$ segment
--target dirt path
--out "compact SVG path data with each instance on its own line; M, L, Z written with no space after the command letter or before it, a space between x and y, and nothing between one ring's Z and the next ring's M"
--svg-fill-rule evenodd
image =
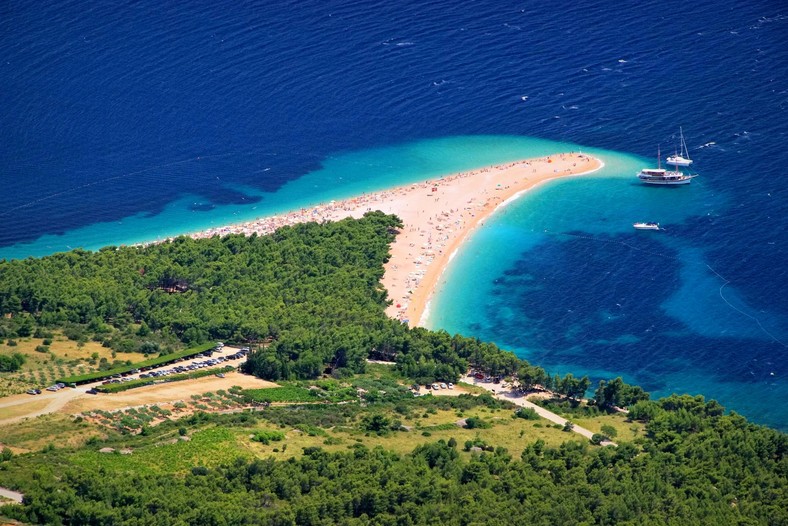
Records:
M113 394L88 395L86 391L102 383L98 382L82 385L76 388L65 388L55 392L44 391L41 395L16 395L0 400L0 426L12 424L30 418L56 412L75 414L96 409L111 410L119 408L178 401L190 398L191 396L221 389L228 389L235 385L245 388L258 388L275 387L276 384L237 372L227 372L224 378L210 376L189 380L151 385ZM213 357L226 356L234 353L239 349L227 346L221 352L215 353ZM185 365L205 359L199 356L179 363ZM241 365L246 359L241 359L231 363L236 366ZM165 365L156 369L166 369L173 366ZM47 405L42 405L42 401L47 401Z
M5 497L3 498L9 499L17 503L22 503L24 495L18 492L10 490L6 488L0 487L0 497Z
M27 397L20 400L11 400L0 403L0 418L3 414L2 409L27 404L31 405L31 410L15 417L0 419L0 426L14 423L27 418L34 418L42 415L59 411L67 404L73 400L81 396L85 396L86 389L64 389L57 392L44 394L36 396L26 395L22 395ZM43 407L39 406L42 400L46 400L49 402Z
M516 394L509 390L503 391L499 384L492 384L479 381L472 376L465 376L460 379L462 382L484 388L492 393L495 398L509 401L519 406L533 409L539 416L557 424L564 426L569 421L565 418L525 399L524 395ZM572 431L590 439L594 436L593 432L580 426L573 424ZM607 441L603 441L601 445L611 445L616 446L615 442Z
M233 386L237 386L247 389L277 387L277 384L263 380L253 376L234 372L226 373L225 378L210 376L201 378L170 383L156 384L111 394L86 395L70 402L63 408L63 412L70 414L78 414L86 411L99 410L114 410L145 405L189 400L192 395L202 394L209 391L226 390Z

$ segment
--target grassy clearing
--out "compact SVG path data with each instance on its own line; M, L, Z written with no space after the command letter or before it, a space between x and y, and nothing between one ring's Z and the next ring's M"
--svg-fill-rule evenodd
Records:
M335 402L355 399L357 397L356 393L353 389L343 388L309 388L293 385L287 386L258 389L248 389L243 391L244 396L250 401L257 402L287 402L291 403L306 402L315 402L326 401Z
M195 466L211 467L230 462L239 456L248 457L252 456L237 440L237 431L218 427L209 427L191 434L188 441L183 441L176 438L174 442L149 445L141 448L132 448L132 454L108 453L100 453L98 449L82 450L75 453L70 459L73 464L94 469L102 468L113 475L127 473L183 473Z
M76 342L68 339L60 333L55 332L47 346L49 352L40 352L35 349L46 344L45 339L32 337L15 339L16 345L11 346L6 339L0 345L0 354L10 354L18 352L26 356L26 362L19 371L11 373L0 373L0 397L22 393L31 388L42 388L57 382L57 378L85 374L95 370L101 358L111 363L115 360L125 360L137 361L144 359L144 355L137 353L118 353L113 358L113 351L97 342L91 341L85 342L82 347Z
M584 404L574 406L564 399L553 399L551 400L544 400L539 405L545 405L550 410L595 433L606 435L602 430L602 426L612 426L615 430L615 436L609 437L616 441L632 441L643 433L644 425L634 422L628 422L626 413L615 413L609 414L599 410L595 407Z
M7 407L0 407L0 420L4 420L14 418L38 411L47 406L51 401L51 399L35 399L22 404L6 406ZM2 432L0 432L0 436L2 436Z
M459 382L455 387L460 389L468 393L473 394L481 394L489 392L482 387L470 384L463 382Z
M69 447L77 447L83 444L92 436L104 436L100 429L85 422L76 420L70 416L58 414L48 414L32 419L5 426L0 431L0 442L25 451L33 451L40 450L50 444L58 448Z
M112 473L138 472L181 473L195 466L214 466L229 462L238 457L270 457L281 459L301 456L304 447L320 447L328 451L344 451L358 444L371 448L379 447L405 455L419 445L454 438L460 450L468 442L504 447L517 459L525 448L539 439L553 447L567 441L583 441L577 434L565 432L545 420L513 418L514 410L505 403L473 397L425 397L414 399L390 375L364 376L347 382L332 380L300 383L266 389L243 390L237 387L192 395L181 404L185 409L176 408L174 404L133 408L114 412L96 410L85 416L92 424L74 422L67 418L39 419L0 432L9 435L11 446L41 449L51 442L57 447L83 444L92 436L109 436L109 441L94 442L79 451L57 450L65 462L92 467L102 467ZM572 420L598 433L604 424L615 427L618 442L636 437L624 415L601 415ZM241 392L274 402L306 403L300 406L284 405L238 414L216 415L192 414L195 410L213 412L243 407L246 399ZM405 429L378 433L364 430L373 414L381 415L391 422L381 429L402 425ZM357 399L360 391L365 404L309 403L321 400L321 395L331 402L337 397L347 395ZM283 433L283 440L263 443L252 439L261 433ZM459 427L470 417L480 418L486 425L482 430ZM106 446L121 449L129 446L132 454L98 453L99 448ZM184 442L177 431L181 427L187 428L189 440Z
M612 437L614 441L631 441L642 435L644 431L644 425L640 423L627 421L627 414L617 413L616 414L604 415L598 417L585 419L573 419L573 422L595 433L602 433L602 426L608 425L616 429L616 437Z
M119 353L113 358L111 349L104 347L99 342L87 341L80 347L76 341L70 340L60 333L55 332L48 347L54 357L66 360L89 360L94 353L98 353L98 359L105 358L110 361L114 359L119 359L137 361L145 358L142 353ZM7 341L0 345L0 352L19 352L28 355L30 359L46 360L46 354L38 352L34 349L40 345L44 345L44 338L29 337L16 339L17 346L9 346Z
M460 419L455 411L439 411L424 418L418 417L418 428L414 419L403 419L402 424L412 427L410 431L392 431L382 436L351 428L328 429L324 435L312 436L295 428L266 427L286 432L285 441L266 445L250 441L245 447L257 456L273 456L281 459L301 455L304 447L320 447L328 451L344 451L359 443L369 448L380 447L402 454L410 453L417 445L455 438L461 448L465 441L480 439L492 445L506 447L513 456L518 457L527 446L540 439L551 445L558 445L568 440L577 440L576 436L554 428L543 421L531 421L511 418L511 410L490 411L485 408L476 408L465 412L465 416L478 416L494 424L488 429L465 429L453 424ZM402 416L388 411L386 415L393 418ZM434 429L426 436L422 433L425 428ZM435 426L447 427L446 429L434 430ZM245 430L244 435L250 434Z

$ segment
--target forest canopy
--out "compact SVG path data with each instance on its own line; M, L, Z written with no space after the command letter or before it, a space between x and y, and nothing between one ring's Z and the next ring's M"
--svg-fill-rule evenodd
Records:
M389 254L389 246L402 224L397 217L371 211L360 220L348 219L324 224L310 223L281 228L269 236L230 235L197 240L186 237L144 247L108 247L97 252L78 250L37 259L0 262L0 315L0 337L28 336L38 330L59 328L72 339L94 339L117 351L166 352L212 340L237 342L255 347L245 366L246 371L270 380L317 378L327 370L337 375L363 372L368 357L396 360L402 373L419 383L455 381L473 365L496 377L519 373L529 383L554 387L573 396L582 395L589 383L584 380L561 381L493 345L475 339L409 327L386 316L387 292L380 283Z
M9 449L0 460L4 483L25 492L24 504L1 507L0 514L40 524L469 524L627 524L788 524L786 435L751 423L700 396L674 396L654 401L640 388L616 379L599 382L594 407L583 407L577 415L628 408L628 418L646 431L634 441L603 447L567 439L558 445L523 438L522 453L514 457L504 447L486 443L483 451L473 445L494 438L501 428L488 430L485 418L505 403L490 396L416 397L400 382L359 403L349 402L359 390L343 386L352 396L341 401L224 415L199 413L130 435L94 437L83 444L16 455ZM401 224L398 219L375 211L358 220L284 227L269 237L231 235L198 240L183 237L148 247L111 247L95 252L79 250L38 259L0 262L0 338L24 337L57 329L73 340L93 339L119 351L167 352L217 339L253 346L245 371L273 380L312 379L330 372L336 384L364 371L369 357L396 362L392 375L420 383L455 381L472 366L490 376L514 378L524 390L544 386L558 394L559 402L574 406L591 386L588 378L550 376L543 369L478 339L407 326L384 315L388 297L380 283L390 244ZM310 446L288 459L236 457L208 465L189 465L187 472L117 472L109 468L154 451L169 451L174 459L189 446L204 460L216 453L217 444L200 445L199 437L216 433L249 451L243 437L256 443L282 442L290 425L290 436L309 434L328 437L321 444L336 446L341 432L354 439L336 452ZM408 413L425 419L440 403L452 407L455 421L474 405L488 406L463 421L480 423L462 452L454 439L416 442L413 432L397 422ZM360 444L368 435L400 437L416 446L407 455ZM118 447L135 444L140 455L101 455L102 440ZM21 366L25 356L18 354L2 359L0 367L11 371ZM176 426L181 437L194 430L195 441L173 438ZM259 420L269 422L269 429L251 429ZM460 428L445 421L432 429ZM288 391L313 392L302 386L289 386ZM514 414L518 425L531 416Z

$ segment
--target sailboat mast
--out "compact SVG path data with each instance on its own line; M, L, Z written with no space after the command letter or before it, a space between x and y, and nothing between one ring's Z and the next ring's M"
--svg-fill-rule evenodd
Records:
M685 140L683 136L683 129L680 125L680 138L682 151L681 153L682 157L689 160L689 155L687 146Z

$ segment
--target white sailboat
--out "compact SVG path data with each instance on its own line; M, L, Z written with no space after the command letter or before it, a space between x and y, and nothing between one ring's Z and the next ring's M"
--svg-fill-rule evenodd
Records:
M687 147L684 138L683 134L683 130L680 126L680 152L668 157L666 161L667 163L675 166L679 166L686 167L692 164L693 161L690 159Z

